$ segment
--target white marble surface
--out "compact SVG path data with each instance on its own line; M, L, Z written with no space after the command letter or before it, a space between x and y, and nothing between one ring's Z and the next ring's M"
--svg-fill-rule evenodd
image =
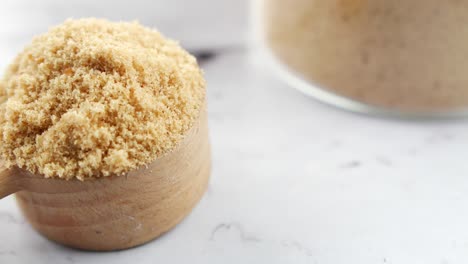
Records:
M373 264L377 263L440 264L468 263L468 132L468 122L459 120L440 122L415 122L379 119L351 114L323 105L303 96L269 76L256 55L243 44L233 44L203 63L208 83L210 129L213 148L213 172L209 190L190 216L175 229L154 242L131 250L109 253L93 253L71 250L47 241L32 230L20 214L12 197L0 200L0 263L34 263L38 264L63 263L89 264L152 263L302 263L325 264ZM2 30L0 42L3 46L17 45ZM9 58L18 47L13 46L5 56Z

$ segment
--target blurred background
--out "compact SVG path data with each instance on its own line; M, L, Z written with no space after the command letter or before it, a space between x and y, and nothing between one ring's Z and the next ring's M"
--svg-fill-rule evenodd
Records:
M104 0L100 1L92 0L67 1L55 0L43 0L39 1L27 0L4 0L0 9L0 67L3 68L17 51L30 41L33 36L44 32L51 26L58 24L69 18L93 17L106 18L115 21L122 20L126 21L137 20L146 26L156 28L167 36L180 41L183 46L193 52L204 51L208 49L221 50L243 47L247 36L249 0L199 0L195 1L181 0L158 0L154 1L142 0Z
M102 254L70 250L45 240L31 229L20 214L12 197L0 200L0 264L34 263L39 264L70 263L75 264L176 263L250 263L375 264L441 264L468 263L468 210L468 165L467 161L468 123L460 120L448 120L441 122L418 122L371 117L354 114L326 106L301 94L275 78L250 48L250 6L254 0L16 0L2 0L0 8L0 71L4 68L31 38L70 17L102 17L114 20L138 20L144 25L157 28L167 36L180 41L183 46L198 57L207 79L209 120L213 154L213 173L207 193L191 215L176 228L156 241L132 250Z

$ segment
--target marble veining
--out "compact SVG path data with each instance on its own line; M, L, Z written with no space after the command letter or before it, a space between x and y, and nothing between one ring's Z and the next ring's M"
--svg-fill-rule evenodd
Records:
M0 222L2 222L2 221L9 224L24 224L25 222L26 221L22 218L19 218L15 216L9 212L4 211L0 211Z
M0 201L0 263L16 264L29 263L41 264L66 263L80 264L169 263L262 263L363 264L387 263L420 264L468 264L468 210L468 165L467 161L468 125L467 120L450 120L442 122L383 119L352 114L324 105L302 95L273 77L255 51L246 42L247 1L224 0L176 1L159 1L145 11L136 11L145 5L144 1L137 0L135 7L122 17L138 17L143 23L159 25L178 39L197 57L205 72L208 85L208 107L213 158L213 173L207 192L190 216L173 230L155 241L131 250L106 253L83 252L69 249L48 241L32 230L20 213L12 196ZM107 11L102 7L110 2L85 0L79 7L78 2L47 0L40 6L35 0L32 9L22 8L34 1L21 0L5 2L0 11L0 71L33 34L77 10L77 14L100 14L114 18L119 18L118 11ZM114 10L125 7L125 1L118 1ZM226 10L232 9L232 16L226 16ZM199 12L187 14L190 8Z
M241 224L234 222L230 223L223 223L217 224L211 233L210 238L211 242L216 240L216 235L220 232L224 232L232 230L234 230L239 233L239 237L241 241L241 242L245 243L250 242L260 242L261 240L251 234L246 233L243 228Z

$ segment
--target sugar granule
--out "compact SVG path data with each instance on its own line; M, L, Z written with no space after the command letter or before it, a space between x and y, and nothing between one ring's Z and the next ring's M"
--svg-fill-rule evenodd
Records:
M144 27L137 23L117 23L96 19L68 20L33 40L16 58L0 81L0 129L2 139L0 152L9 166L15 165L46 177L75 178L81 179L122 174L148 163L174 149L197 119L205 101L205 81L195 59L175 42L166 38L156 31Z

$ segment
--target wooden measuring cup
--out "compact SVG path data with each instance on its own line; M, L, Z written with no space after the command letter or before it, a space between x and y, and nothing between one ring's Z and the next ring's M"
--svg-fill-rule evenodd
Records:
M15 167L8 169L0 164L0 199L15 192L17 201L26 218L37 231L49 239L68 246L80 249L102 251L124 249L140 245L157 237L172 228L188 214L200 199L206 189L210 172L210 151L206 110L203 109L198 120L188 132L183 141L171 152L155 160L146 166L122 176L111 176L82 181L76 180L65 180L34 175L25 170Z

